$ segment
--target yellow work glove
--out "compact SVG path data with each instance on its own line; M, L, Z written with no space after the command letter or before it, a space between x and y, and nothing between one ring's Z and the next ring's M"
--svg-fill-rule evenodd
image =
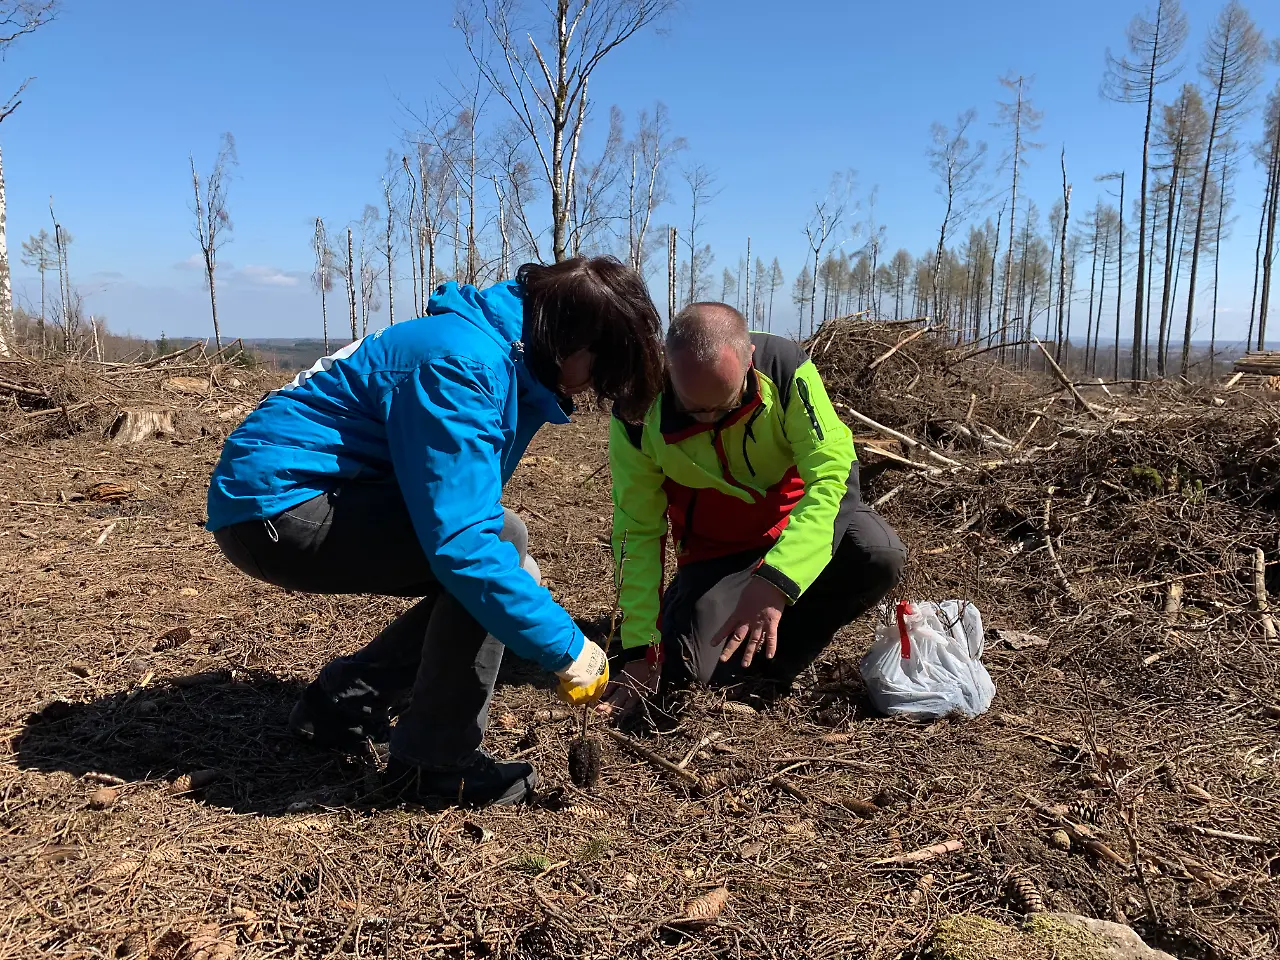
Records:
M596 703L602 696L609 681L608 661L604 650L590 639L586 639L581 654L569 665L556 673L559 679L557 692L560 699L573 706L578 706Z

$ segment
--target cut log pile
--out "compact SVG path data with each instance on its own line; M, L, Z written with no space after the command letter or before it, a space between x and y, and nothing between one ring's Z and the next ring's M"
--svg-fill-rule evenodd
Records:
M1226 386L1232 388L1280 391L1280 351L1260 351L1247 354L1235 361L1232 373L1226 381Z

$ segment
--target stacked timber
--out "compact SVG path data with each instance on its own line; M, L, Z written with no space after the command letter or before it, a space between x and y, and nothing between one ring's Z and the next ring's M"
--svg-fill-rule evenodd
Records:
M1246 354L1234 362L1232 375L1227 379L1226 386L1244 389L1255 389L1280 391L1280 351L1259 351Z

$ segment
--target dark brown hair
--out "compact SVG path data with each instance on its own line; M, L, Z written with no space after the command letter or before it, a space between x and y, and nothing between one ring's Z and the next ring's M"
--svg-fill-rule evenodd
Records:
M612 401L619 418L639 423L664 385L660 317L639 274L612 257L577 257L550 266L527 262L516 275L524 291L524 340L526 365L538 380L554 390L559 382L559 362L583 348L595 355L590 379L598 402Z

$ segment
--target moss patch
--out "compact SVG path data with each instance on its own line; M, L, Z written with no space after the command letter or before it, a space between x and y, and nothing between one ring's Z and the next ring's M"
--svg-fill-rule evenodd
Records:
M1105 960L1110 955L1104 942L1093 934L1051 917L1033 916L1023 928L1013 928L992 920L974 915L963 915L949 918L938 924L927 955L932 960Z

